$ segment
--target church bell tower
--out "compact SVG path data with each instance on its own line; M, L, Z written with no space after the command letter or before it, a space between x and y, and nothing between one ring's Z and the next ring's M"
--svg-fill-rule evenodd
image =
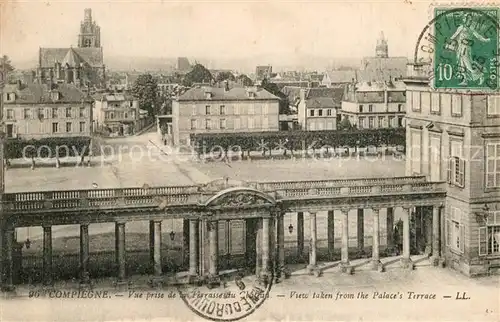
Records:
M88 8L84 12L84 19L81 23L80 29L80 33L78 39L78 47L81 48L87 47L96 48L101 47L100 40L100 28L92 19L92 10Z
M376 57L383 58L388 58L388 45L387 41L384 36L384 34L385 33L381 32L378 41L377 39L376 52Z

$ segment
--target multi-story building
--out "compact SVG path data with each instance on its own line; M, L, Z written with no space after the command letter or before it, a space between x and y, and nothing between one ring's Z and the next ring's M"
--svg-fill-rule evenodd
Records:
M190 144L190 133L220 133L243 132L275 131L279 130L279 98L261 88L255 87L242 88L238 87L231 88L226 84L222 87L195 87L190 89L173 101L172 108L172 140L175 145L184 144Z
M133 134L142 129L144 125L142 120L138 102L132 95L125 93L116 93L112 94L98 94L94 95L94 111L93 116L94 126L98 129L107 129L111 134L115 134L120 136Z
M344 88L309 88L305 89L301 88L300 93L299 101L297 106L298 110L298 123L303 130L313 131L328 130L335 130L337 127L337 113L341 106L342 99L344 92Z
M24 84L19 81L16 85L6 85L4 89L4 119L7 138L38 139L48 137L91 136L92 109L92 98L75 86L70 84L42 84L36 83Z
M105 78L105 66L103 60L103 51L100 40L100 28L92 19L92 14L91 9L85 9L84 20L80 26L80 33L78 36L78 46L67 48L40 48L38 58L38 67L36 71L36 77L39 81L44 82L48 79L54 79L59 83L73 84L77 86L85 86L101 88L106 85Z
M405 82L407 86L407 151L406 166L407 175L425 175L430 181L447 181L446 201L441 216L441 230L443 255L447 265L468 275L488 274L498 272L500 268L500 94L458 90L434 90L430 88L424 65L413 65L409 70Z
M402 127L405 114L405 105L406 101L405 92L405 84L401 81L394 81L390 80L385 82L367 82L351 83L346 87L341 110L342 118L348 118L352 126L355 125L359 128L387 128Z

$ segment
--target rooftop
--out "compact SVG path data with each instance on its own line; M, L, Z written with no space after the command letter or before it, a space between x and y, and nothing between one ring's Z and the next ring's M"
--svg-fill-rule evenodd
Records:
M21 84L21 86L12 84L5 85L4 93L15 93L15 100L11 101L5 101L6 104L26 104L49 103L54 102L51 92L58 92L59 96L56 103L69 103L92 102L92 98L87 93L82 91L76 86L69 84L53 84L52 89L46 84L30 83L32 84Z
M178 98L178 101L205 101L209 100L220 101L229 101L252 100L279 100L278 97L261 88L255 87L244 88L240 87L236 87L230 88L227 92L224 88L212 87L195 87L190 89L183 94ZM255 97L251 97L248 93L249 91L255 93ZM211 97L207 99L206 93L210 93Z

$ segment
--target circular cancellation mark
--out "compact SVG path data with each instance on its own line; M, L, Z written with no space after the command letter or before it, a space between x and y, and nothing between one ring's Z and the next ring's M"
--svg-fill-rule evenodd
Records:
M177 288L180 296L183 301L194 313L203 318L214 321L235 321L247 317L256 311L265 301L269 296L273 281L273 273L271 269L270 275L263 280L259 279L254 276L245 276L238 272L226 275L222 275L215 285L209 281L197 283L183 284L179 284Z
M498 71L500 65L499 22L500 8L487 6L464 8L448 8L444 6L434 8L434 18L427 24L419 35L414 54L414 62L422 67L428 76L432 87L436 89L464 89L470 91L498 91L499 87Z

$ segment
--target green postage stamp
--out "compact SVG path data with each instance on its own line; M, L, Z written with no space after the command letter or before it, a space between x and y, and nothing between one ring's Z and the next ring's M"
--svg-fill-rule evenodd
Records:
M492 7L462 8L441 8L434 8L434 30L436 47L434 53L434 88L489 90L499 90L498 74L499 66L499 8Z

